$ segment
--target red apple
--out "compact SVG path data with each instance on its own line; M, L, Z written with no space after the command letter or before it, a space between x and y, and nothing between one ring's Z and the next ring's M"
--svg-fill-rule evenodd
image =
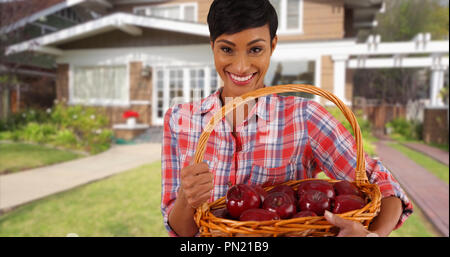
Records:
M334 207L332 212L338 214L343 213L354 210L363 208L365 204L365 202L361 197L354 195L338 195L335 199L334 203Z
M270 193L275 192L283 192L287 194L291 198L293 203L295 203L297 199L296 200L296 195L294 190L289 186L285 185L279 185L277 186L276 186L268 192Z
M226 208L224 206L223 208L212 210L211 212L215 217L222 218L228 218L228 212Z
M311 211L305 210L307 211L301 211L295 214L292 218L296 218L305 217L317 216L317 214Z
M299 206L300 211L311 211L315 213L320 216L323 216L325 210L330 210L331 208L331 202L332 202L330 198L328 198L326 194L320 191L314 190L309 190L304 193L298 203L298 208Z
M277 213L280 218L282 219L286 219L291 217L296 211L295 202L293 202L289 195L283 192L273 192L268 194L268 195L263 203L262 208L267 210L270 211Z
M332 184L326 181L320 180L307 180L309 181L304 181L300 183L297 189L298 199L300 200L303 194L307 191L311 190L315 190L320 191L326 194L327 198L334 199L335 195L334 189Z
M276 220L280 220L279 216L275 213L264 209L250 209L243 211L239 218L240 221L257 221Z
M239 184L234 186L229 189L226 195L226 204L228 212L232 217L237 218L241 215L242 212L248 209L257 208L261 205L261 199L257 192L250 186L245 184Z
M334 187L336 195L352 195L361 196L361 194L357 187L351 183L347 181L340 181L336 183L335 183L333 187Z
M258 185L251 185L251 186L259 195L261 199L261 203L265 201L264 200L268 193L264 190L262 186Z

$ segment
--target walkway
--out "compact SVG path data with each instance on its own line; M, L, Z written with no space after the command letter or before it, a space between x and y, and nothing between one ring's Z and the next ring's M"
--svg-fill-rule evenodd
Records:
M161 156L161 144L153 143L146 143L144 144L114 146L107 151L97 155L79 159L63 163L11 174L0 176L0 214L13 208L26 203L91 182L96 181L121 172L149 163L159 160Z
M386 140L379 140L376 144L377 154L382 162L393 174L411 199L424 213L439 232L444 236L449 236L449 185L439 179L434 175L408 158L400 152L388 146Z
M422 153L448 166L449 166L449 152L447 152L438 148L429 146L425 144L417 143L404 143L404 145L412 149Z

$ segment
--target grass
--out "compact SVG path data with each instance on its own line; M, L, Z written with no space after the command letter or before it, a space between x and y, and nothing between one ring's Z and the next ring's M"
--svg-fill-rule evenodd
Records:
M404 146L399 143L388 143L389 146L401 152L416 163L432 173L441 180L449 184L449 166L447 166L421 153Z
M159 161L154 163L142 166L122 173L106 179L36 201L0 216L0 236L65 236L70 233L75 233L80 236L86 237L99 236L118 236L122 237L135 236L167 236L163 223L160 207L161 177L161 165Z
M67 151L50 148L44 146L21 143L0 143L0 175L3 174L17 172L23 170L68 161L82 157L83 155Z

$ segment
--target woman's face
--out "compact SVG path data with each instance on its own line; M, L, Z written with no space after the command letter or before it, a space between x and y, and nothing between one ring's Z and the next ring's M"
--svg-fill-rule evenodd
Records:
M264 78L270 63L270 58L274 50L277 43L277 36L271 42L270 37L269 25L266 25L261 27L248 29L242 31L234 34L221 34L211 45L213 50L216 69L218 73L224 82L224 88L222 93L222 97L236 97L264 86Z

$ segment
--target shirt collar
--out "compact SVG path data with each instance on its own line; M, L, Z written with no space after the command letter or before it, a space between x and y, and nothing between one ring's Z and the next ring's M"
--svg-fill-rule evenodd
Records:
M222 108L220 97L220 93L222 92L223 88L222 86L214 92L214 93L203 99L200 102L194 103L193 112L195 114L199 114L214 113ZM249 114L249 119L255 112L255 107L256 109L256 115L260 118L264 119L265 121L269 121L273 115L270 115L271 110L273 110L275 102L273 96L278 96L275 94L259 97L256 106L252 108Z

